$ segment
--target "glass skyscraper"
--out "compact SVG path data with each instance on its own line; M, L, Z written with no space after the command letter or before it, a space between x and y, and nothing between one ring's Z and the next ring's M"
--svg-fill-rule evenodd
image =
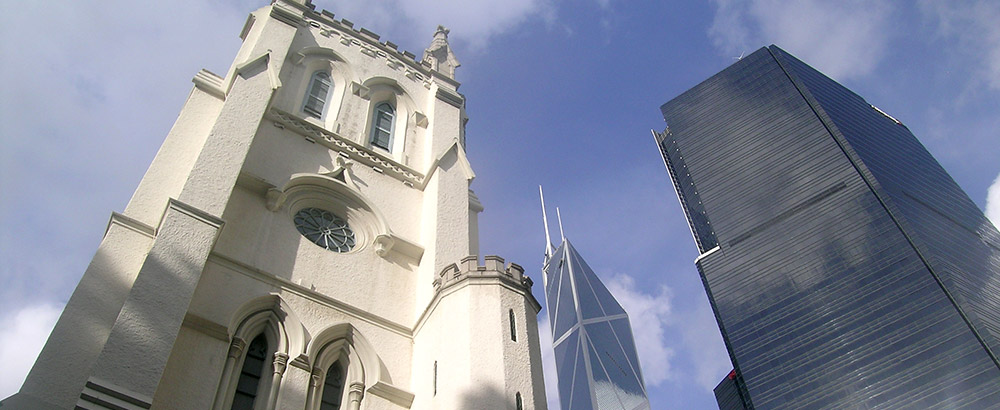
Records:
M668 127L658 138L659 146L701 255L695 260L736 371L724 382L719 393L730 401L735 392L744 408L767 409L868 408L1000 408L1000 233L903 124L854 93L775 46L760 49L660 107Z
M544 268L546 298L552 332L561 406L565 410L603 410L607 409L646 410L650 409L628 317L625 311L569 242L563 238L562 244L546 260Z

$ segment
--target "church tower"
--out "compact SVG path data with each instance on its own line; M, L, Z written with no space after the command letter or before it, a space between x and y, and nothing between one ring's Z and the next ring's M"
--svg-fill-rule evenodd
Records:
M448 43L448 30L440 26L421 59L329 12L317 12L309 0L279 0L250 14L240 36L244 41L231 68L222 76L203 70L193 78L194 87L177 120L124 211L112 215L105 236L19 393L3 401L3 409L308 409L546 409L536 319L540 306L521 267L493 255L479 259L477 215L484 209L469 187L474 175L465 153L465 100L453 75L459 64Z

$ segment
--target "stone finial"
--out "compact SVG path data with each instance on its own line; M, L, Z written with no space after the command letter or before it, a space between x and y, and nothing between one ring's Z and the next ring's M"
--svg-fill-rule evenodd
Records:
M452 51L448 42L448 35L450 31L443 26L439 25L435 33L432 41L430 45L424 52L422 62L431 68L454 79L455 75L455 69L461 65Z

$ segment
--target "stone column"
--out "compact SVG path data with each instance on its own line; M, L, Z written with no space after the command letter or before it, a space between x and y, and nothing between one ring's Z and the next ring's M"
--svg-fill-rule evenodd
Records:
M246 342L240 338L234 338L230 346L219 386L213 406L213 409L220 410L225 408L225 402L227 398L228 388L231 382L235 369L236 364L242 356L243 352L246 347Z
M349 405L348 410L359 410L364 394L365 384L358 382L353 382L349 387L349 393L348 397Z
M314 367L310 375L309 388L307 394L306 409L310 410L314 408L316 403L319 398L319 393L320 387L323 383L323 372L319 367Z
M280 384L288 362L288 354L281 352L276 352L274 355L274 359L273 363L274 371L268 396L268 404L266 408L268 410L274 410L276 406Z

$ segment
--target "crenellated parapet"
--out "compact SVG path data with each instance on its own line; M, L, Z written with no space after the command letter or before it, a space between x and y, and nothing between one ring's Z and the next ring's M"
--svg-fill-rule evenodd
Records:
M495 255L484 256L484 265L479 265L477 255L471 255L464 258L458 263L451 264L442 269L433 282L436 293L469 281L481 283L498 281L523 292L534 301L531 291L533 280L525 274L522 266L512 262L505 265L504 259Z

